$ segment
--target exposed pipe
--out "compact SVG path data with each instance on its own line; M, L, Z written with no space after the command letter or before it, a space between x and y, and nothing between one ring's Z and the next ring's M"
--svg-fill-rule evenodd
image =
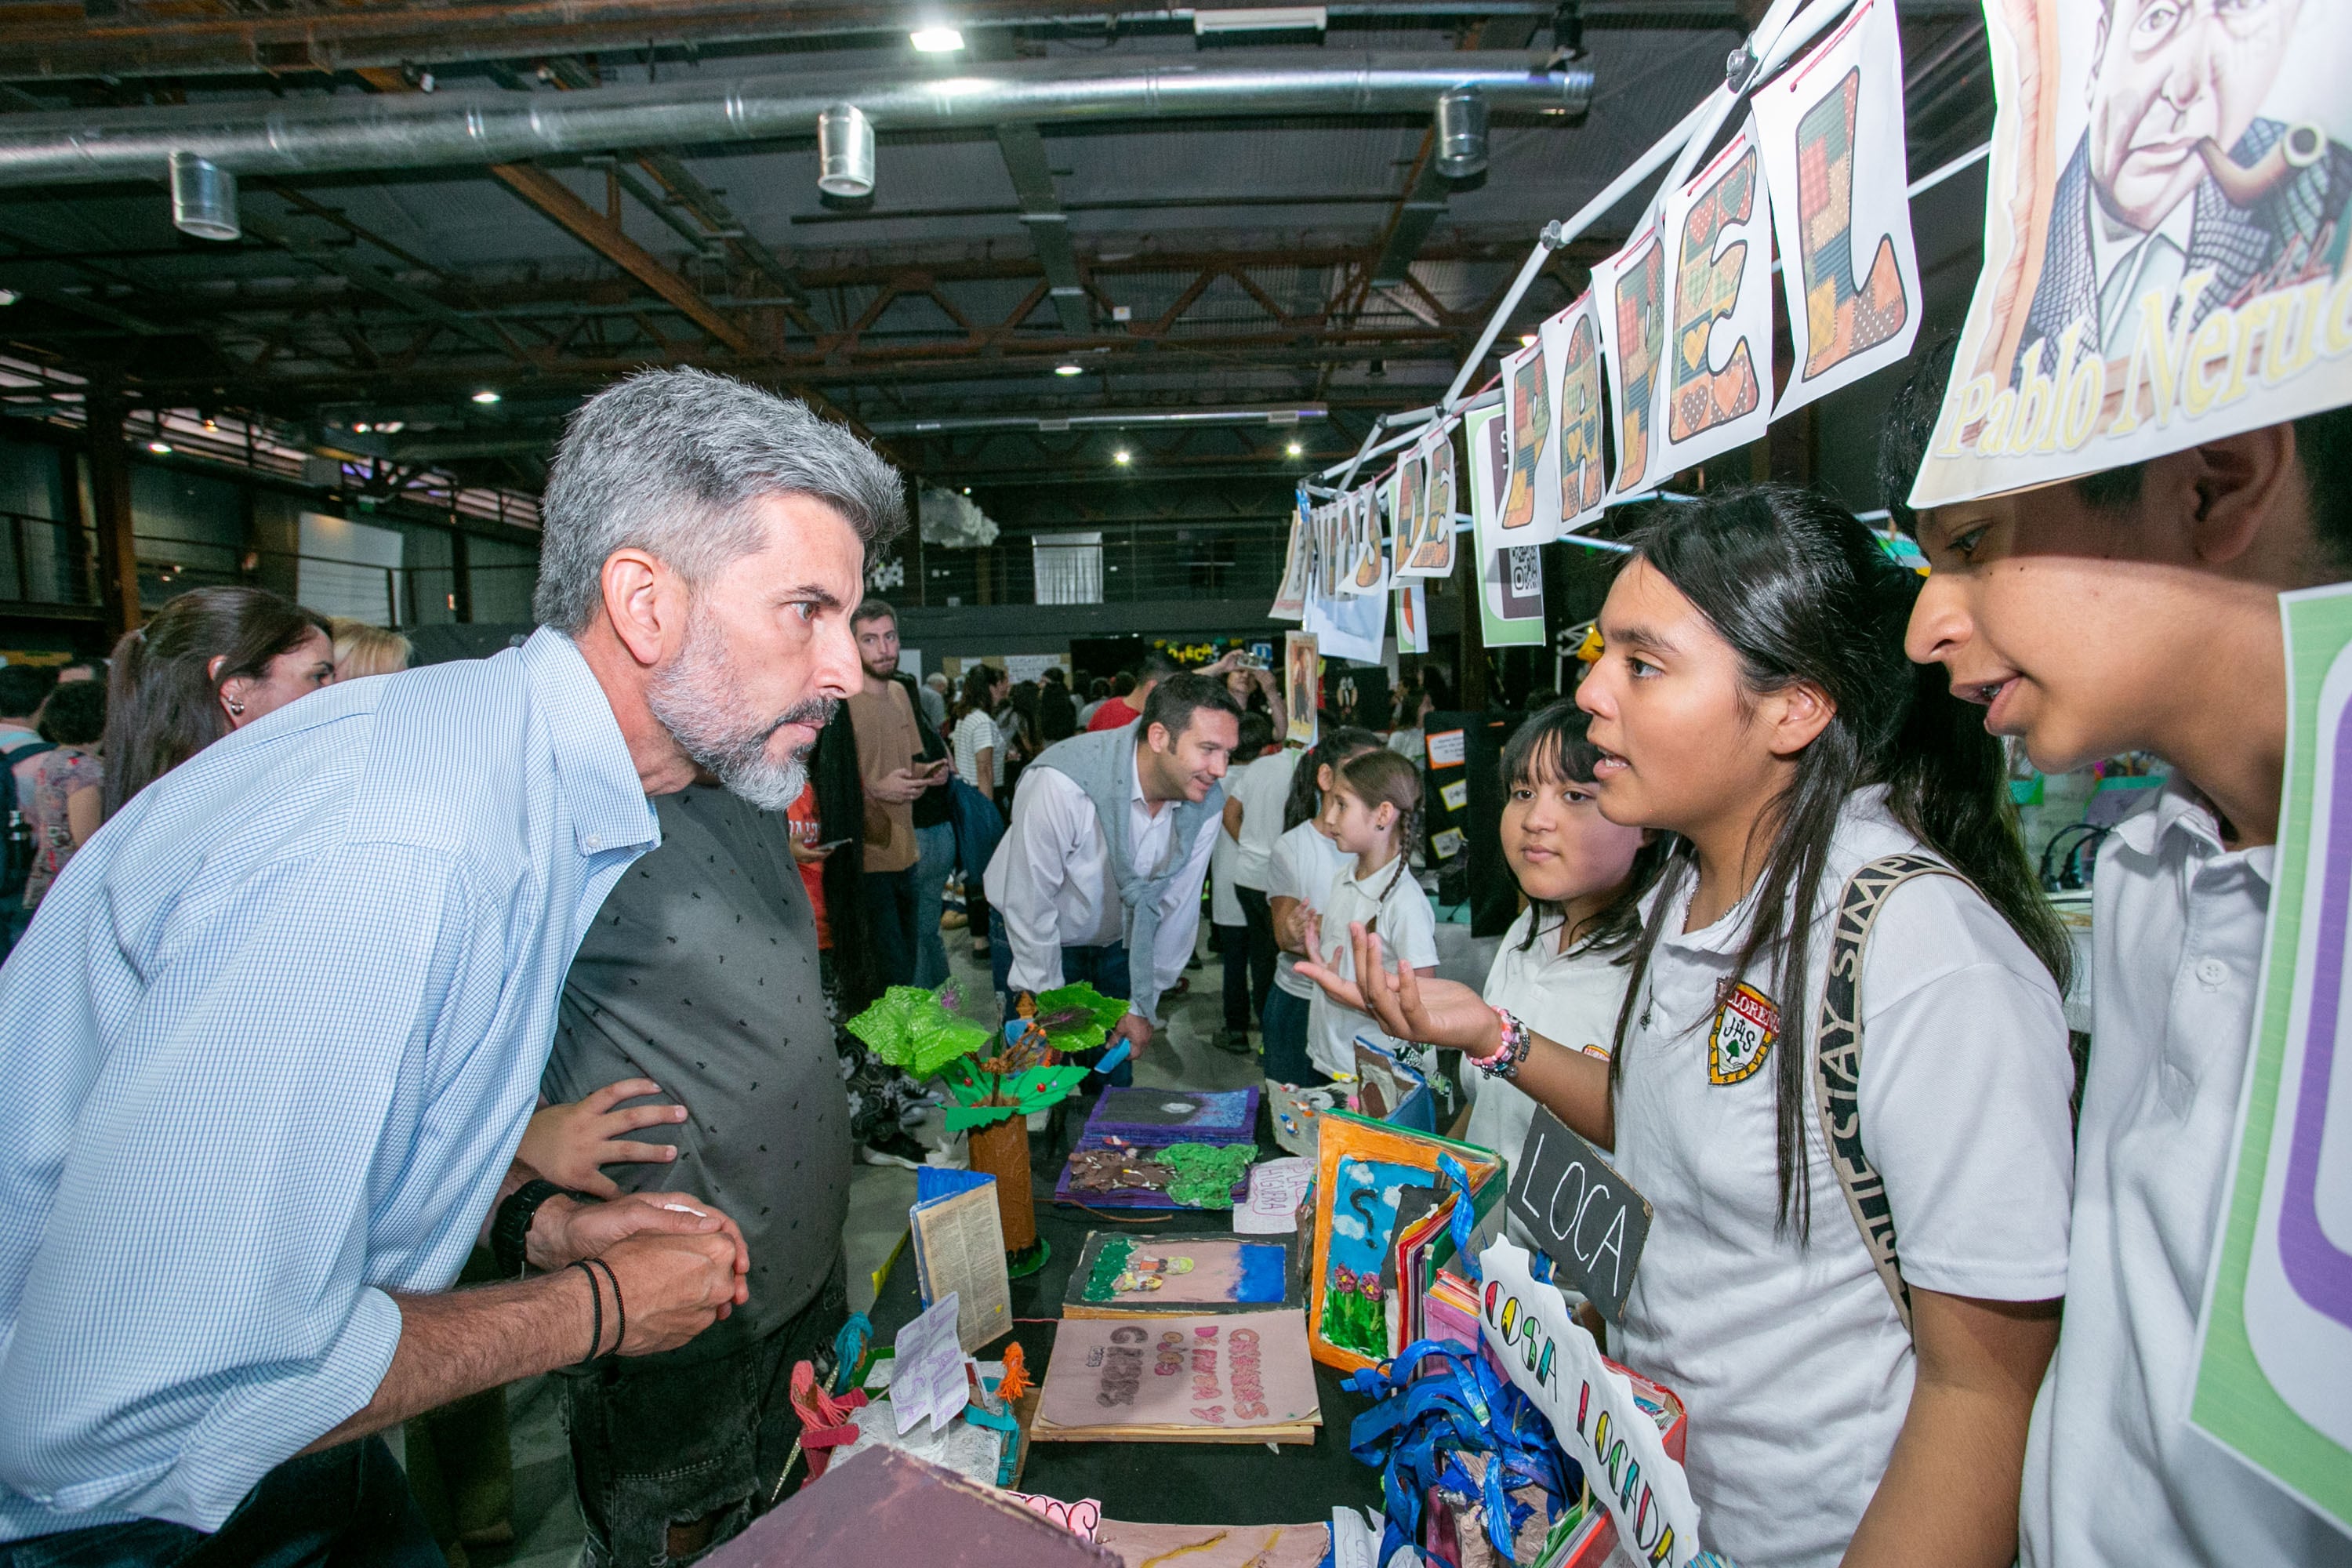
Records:
M1179 410L1110 412L1061 416L1043 415L948 416L936 418L876 422L868 426L875 435L883 437L1001 430L1058 433L1073 430L1157 426L1290 426L1328 416L1328 408L1320 405L1302 405L1273 409Z
M1583 66L1547 71L1540 53L1464 52L1395 54L1321 49L1255 53L1247 64L1198 63L1191 57L1114 66L1095 58L1011 63L932 79L898 72L714 79L688 76L649 86L573 93L388 94L284 105L268 100L16 115L0 120L0 187L165 176L173 153L190 153L234 174L288 175L499 163L622 149L769 140L807 141L822 113L839 102L856 107L881 131L993 127L999 121L1055 121L1294 115L1428 113L1443 93L1472 89L1496 112L1581 113L1590 103L1594 76Z

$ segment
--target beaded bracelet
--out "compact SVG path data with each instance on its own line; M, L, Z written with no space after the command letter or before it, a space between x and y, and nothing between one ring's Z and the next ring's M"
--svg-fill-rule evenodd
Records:
M1531 1037L1523 1022L1504 1008L1496 1007L1503 1042L1501 1049L1486 1058L1472 1058L1476 1067L1490 1077L1507 1081L1516 1079L1530 1049Z

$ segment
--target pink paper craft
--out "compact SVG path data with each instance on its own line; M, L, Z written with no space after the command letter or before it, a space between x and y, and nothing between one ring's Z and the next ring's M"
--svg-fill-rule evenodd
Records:
M1058 1329L1037 1412L1040 1420L1063 1427L1131 1426L1228 1428L1296 1424L1317 1415L1318 1399L1302 1318L1290 1312L1267 1313L1143 1320L1064 1320Z

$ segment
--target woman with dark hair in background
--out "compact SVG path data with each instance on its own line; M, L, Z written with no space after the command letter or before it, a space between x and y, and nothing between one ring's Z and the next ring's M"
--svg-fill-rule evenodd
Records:
M1021 769L1046 745L1039 723L1039 682L1024 680L1013 684L1004 708L996 715L999 731L1005 741L1005 752L1001 759L1003 776L998 783L997 798L1001 809L1009 812Z
M37 727L39 735L53 747L29 761L32 787L19 803L34 839L34 857L22 904L27 914L34 910L76 849L95 832L101 819L103 765L96 751L106 723L106 690L98 681L77 681L56 686L41 707Z
M244 585L195 588L167 602L144 626L120 638L112 653L105 736L105 816L110 817L144 787L215 741L334 680L334 649L328 620L263 589Z
M990 958L988 911L982 882L988 860L1003 831L1003 816L994 803L1008 749L992 716L1009 690L1010 676L1003 668L981 663L966 668L958 701L950 711L949 742L956 776L968 790L953 790L965 911L968 915L971 957L983 963Z
M1695 1412L1685 1468L1710 1546L1738 1560L1789 1567L2009 1564L2029 1415L2056 1338L2065 1292L2073 1151L2069 1093L2074 1077L2061 1000L2070 951L2042 899L2011 820L2001 746L1948 688L1944 671L1906 659L1903 637L1920 585L1852 515L1818 495L1771 486L1720 491L1672 509L1634 539L1600 617L1606 650L1577 693L1591 721L1600 810L1612 820L1675 836L1644 926L1608 1063L1548 1039L1465 987L1384 972L1374 936L1358 957L1364 989L1318 974L1404 1037L1460 1047L1586 1136L1650 1202L1655 1214L1611 1351L1681 1394ZM1840 1170L1865 1159L1883 1182L1885 1228L1858 1225ZM1858 1071L1832 1065L1821 1099L1842 1110L1834 1161L1816 1087L1817 1052L1858 1053Z

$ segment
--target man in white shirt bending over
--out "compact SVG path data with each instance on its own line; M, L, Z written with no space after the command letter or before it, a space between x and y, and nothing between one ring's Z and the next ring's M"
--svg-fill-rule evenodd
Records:
M985 874L997 988L1013 996L1084 981L1131 1005L1106 1046L1124 1039L1138 1052L1149 1043L1160 996L1179 980L1192 949L1208 860L1220 820L1228 756L1238 741L1239 709L1221 682L1196 675L1175 675L1157 682L1138 720L1124 727L1076 735L1049 747L1021 774L1009 828ZM1124 1061L1109 1076L1115 1086L1132 1080Z

